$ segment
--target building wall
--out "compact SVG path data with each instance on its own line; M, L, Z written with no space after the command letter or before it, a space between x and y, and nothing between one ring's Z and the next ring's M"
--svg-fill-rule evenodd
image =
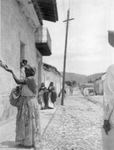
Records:
M102 82L101 80L101 94L105 93L104 92L104 83L106 74L103 74L101 78Z
M96 94L104 95L103 94L104 90L104 86L105 76L107 74L103 74L100 79L96 80L95 83L95 90Z
M99 94L101 94L102 96L103 92L103 84L102 79L100 83L99 81Z
M99 90L100 88L99 84L101 80L102 79L99 79L95 81L94 86L94 90L96 95L100 94Z
M17 2L17 0L1 0L1 27L0 25L1 33L1 44L0 55L0 59L9 66L9 68L13 69L13 70L18 77L19 79L20 75L20 58L21 60L20 53L20 43L24 43L24 53L23 58L27 59L30 65L36 66L37 71L36 76L36 80L38 77L38 70L37 59L36 55L37 51L35 47L35 40L34 31L31 25L31 23L29 24L26 16L26 12L28 13L24 7L24 13ZM7 72L0 68L0 76L1 74L0 81L0 123L1 123L10 118L14 115L15 117L16 108L12 107L9 103L9 92L10 94L12 88L16 86L16 85L10 73ZM30 11L33 18L35 17L36 18L34 9L33 9L32 5L28 5L28 0L25 0L26 4ZM39 24L38 20L34 23L38 26Z

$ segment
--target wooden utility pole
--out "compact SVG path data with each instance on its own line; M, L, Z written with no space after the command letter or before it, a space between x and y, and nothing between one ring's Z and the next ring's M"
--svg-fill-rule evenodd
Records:
M62 94L61 105L64 105L64 95L65 81L65 75L66 63L66 59L67 49L67 45L68 33L69 21L73 20L74 18L69 19L70 14L70 10L68 10L67 13L67 20L66 20L62 22L67 22L66 25L66 31L65 40L65 44L64 57L63 71L63 77L62 90Z

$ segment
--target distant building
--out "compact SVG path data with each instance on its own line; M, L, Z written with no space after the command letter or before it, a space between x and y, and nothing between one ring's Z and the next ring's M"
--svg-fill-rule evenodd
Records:
M94 90L96 95L103 95L104 89L104 85L105 77L106 73L104 73L100 76L102 77L99 77L99 78L95 80L94 85Z
M92 83L80 83L80 89L83 95L87 96L88 95L94 94L94 84Z
M51 81L52 82L53 82L56 89L57 94L59 94L59 93L61 89L62 84L61 86L62 82L62 77L60 73L55 67L45 63L43 63L42 78L42 82L44 82L46 87L48 88L48 87Z

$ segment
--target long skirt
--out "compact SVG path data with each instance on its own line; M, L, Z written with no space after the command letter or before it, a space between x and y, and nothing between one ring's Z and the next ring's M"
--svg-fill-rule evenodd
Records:
M16 123L16 143L17 141L19 145L20 144L26 146L38 146L40 142L41 138L40 125L39 119L40 120L38 104L37 99L34 97L21 97L20 101L22 101L22 105L19 107L18 108Z
M56 92L51 92L50 97L51 97L51 101L53 104L56 100L56 96L57 98Z
M45 96L41 95L38 97L38 101L40 105L40 108L44 108L45 106L44 101L44 97Z
M54 108L54 103L52 103L51 98L51 92L49 95L48 101L48 105L50 108Z
M112 129L108 132L108 136L105 132L103 128L102 130L102 134L103 142L103 150L114 150L114 127L112 127Z

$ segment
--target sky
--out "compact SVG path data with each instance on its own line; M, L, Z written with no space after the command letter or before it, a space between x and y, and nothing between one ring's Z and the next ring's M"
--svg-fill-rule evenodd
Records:
M106 72L108 66L114 63L114 49L108 42L108 30L113 30L114 32L114 0L56 0L57 3L58 15L59 20L55 23L51 22L43 21L44 26L48 28L51 37L52 43L52 55L48 57L43 57L43 61L57 68L59 72L60 71L63 71L63 61L64 57L65 41L66 27L66 23L62 21L66 20L67 16L67 10L70 9L70 18L74 18L74 20L70 21L69 20L68 36L67 51L66 68L66 72L78 73L79 74L90 75L96 73Z

